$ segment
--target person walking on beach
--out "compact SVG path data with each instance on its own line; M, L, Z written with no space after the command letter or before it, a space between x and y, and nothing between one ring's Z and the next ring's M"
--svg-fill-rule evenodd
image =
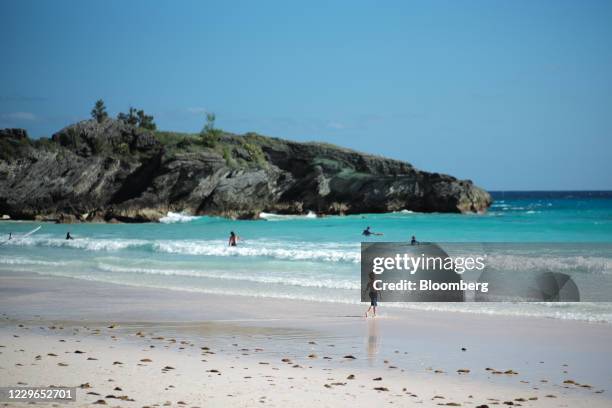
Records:
M228 245L233 247L237 246L237 242L240 237L235 234L234 231L231 231L230 233Z
M369 280L364 291L368 293L371 303L365 314L366 319L371 309L373 312L373 317L376 317L376 312L378 297L379 293L374 286L375 274L371 271L369 275Z

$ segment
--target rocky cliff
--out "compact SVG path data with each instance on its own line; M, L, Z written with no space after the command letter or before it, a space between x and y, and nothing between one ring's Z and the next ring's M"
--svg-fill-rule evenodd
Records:
M119 121L109 119L100 124L91 119L66 127L48 139L30 140L23 129L0 129L0 215L7 214L16 219L51 219L63 222L88 221L113 221L134 222L155 221L170 211L253 219L262 211L292 214L314 211L320 215L399 211L403 209L422 212L485 212L491 202L490 195L467 180L459 180L447 175L419 171L407 163L361 153L322 143L300 143L266 137L251 133L239 136L223 133L207 140L194 135L145 131Z

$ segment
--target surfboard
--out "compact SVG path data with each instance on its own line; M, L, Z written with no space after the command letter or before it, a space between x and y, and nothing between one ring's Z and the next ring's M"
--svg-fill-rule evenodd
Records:
M25 238L33 234L42 228L42 226L38 226L32 230L22 235L13 236L11 239L7 239L2 242L0 242L0 246L5 244L12 240L16 240Z

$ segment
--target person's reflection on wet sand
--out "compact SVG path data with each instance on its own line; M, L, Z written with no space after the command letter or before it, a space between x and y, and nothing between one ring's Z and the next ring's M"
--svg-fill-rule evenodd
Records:
M367 320L368 328L367 353L370 366L375 362L376 356L378 353L380 345L380 339L378 329L378 323L377 319L371 319Z

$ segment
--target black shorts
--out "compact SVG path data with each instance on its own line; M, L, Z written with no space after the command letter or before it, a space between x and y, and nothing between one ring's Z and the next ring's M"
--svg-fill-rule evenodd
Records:
M377 306L377 302L378 294L375 292L370 292L369 295L371 302L371 306Z

